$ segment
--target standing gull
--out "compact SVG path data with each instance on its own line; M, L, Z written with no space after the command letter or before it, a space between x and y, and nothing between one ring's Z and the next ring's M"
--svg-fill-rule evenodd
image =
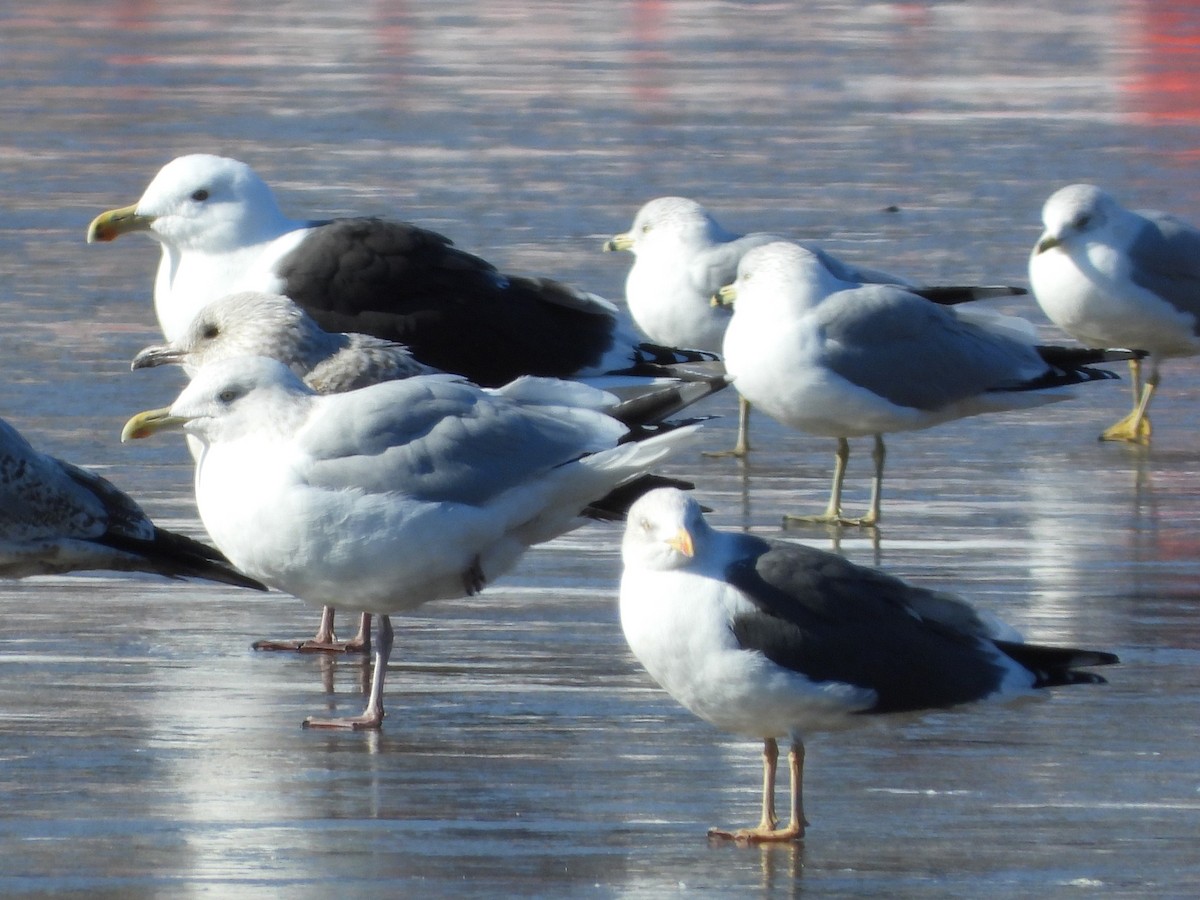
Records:
M635 324L652 340L663 345L719 352L732 311L711 301L718 290L735 280L739 261L749 249L784 239L771 233L738 234L725 230L701 204L683 197L660 197L645 203L638 212L629 231L614 236L603 245L606 251L628 250L635 256L625 285L626 301ZM915 292L944 304L1025 293L1024 289L1004 286L935 286L919 288L886 272L852 266L812 245L805 245L842 281L905 285ZM744 456L749 449L748 434L749 405L744 396L739 398L739 431L734 450L716 455Z
M191 377L214 363L240 356L264 356L284 363L318 394L340 393L381 382L440 372L417 361L403 345L366 335L328 333L286 296L243 291L206 303L179 338L166 344L148 347L137 354L131 366L136 369L172 364L182 366ZM649 392L612 406L607 412L630 428L657 427L662 420L724 385L723 377L704 381L692 381L657 387ZM262 640L253 645L261 650L335 651L369 651L370 613L362 613L357 634L348 641L339 641L334 633L335 609L326 606L315 634L310 640ZM520 388L520 382L502 389L509 394Z
M518 398L481 390L452 376L423 376L378 384L344 394L317 395L280 362L259 357L238 357L202 369L170 408L137 414L127 422L122 439L142 437L163 429L182 428L204 445L196 464L195 490L200 515L215 544L248 573L311 604L360 609L378 614L371 693L362 716L306 722L317 727L379 728L383 719L383 684L393 638L390 616L430 601L471 596L512 567L528 547L572 530L591 501L636 478L694 439L695 425L620 444L627 428L601 411L609 398L584 386L548 380L522 382Z
M749 842L787 841L803 837L807 823L802 800L804 741L811 732L843 729L867 722L869 716L944 708L990 698L1001 699L1028 694L1032 689L1079 683L1104 683L1101 677L1075 669L1119 662L1113 653L1031 645L997 637L993 628L962 599L916 587L877 571L852 564L837 555L795 544L712 530L695 501L679 491L664 488L645 495L630 510L622 550L624 566L619 602L622 627L630 648L651 676L687 709L721 729L764 740L764 770L761 823L738 831L711 829L709 835ZM788 738L791 787L788 825L780 828L773 803L779 736Z
M198 578L262 590L264 586L234 570L217 551L187 537L157 527L131 498L96 474L35 450L10 424L0 418L0 577L13 578L87 570L106 570L148 572L172 578Z
M1092 185L1074 183L1057 191L1046 201L1042 214L1045 230L1032 251L1029 266L1030 279L1038 303L1053 322L1077 340L1090 347L1118 345L1148 350L1150 373L1142 384L1140 359L1130 359L1133 400L1132 412L1100 434L1100 439L1148 444L1152 436L1148 408L1160 380L1159 365L1166 358L1200 354L1200 229L1160 212L1126 210L1111 195Z
M154 285L155 310L166 339L178 338L205 303L236 291L261 291L289 296L328 331L367 334L406 345L420 362L488 386L503 385L522 375L573 378L662 374L661 365L695 360L698 356L645 343L613 304L597 296L548 279L506 275L487 262L452 245L446 237L414 225L375 218L343 218L330 221L296 221L283 215L269 187L248 165L232 159L200 154L178 157L160 170L136 205L101 213L88 227L87 241L111 241L126 233L144 232L161 244L162 254Z
M837 277L809 249L780 241L750 250L740 262L737 280L721 294L735 309L724 340L725 365L739 393L780 422L811 434L838 438L830 500L823 515L788 519L850 525L874 525L879 521L885 449L882 434L924 428L969 415L1033 407L1069 397L1063 389L1077 383L1116 377L1110 372L1088 368L1085 363L1129 357L1128 353L1040 348L1005 321L966 319L956 307L938 306L898 286L853 284ZM841 513L841 492L849 451L848 438L873 435L875 472L869 511L862 519L847 519Z

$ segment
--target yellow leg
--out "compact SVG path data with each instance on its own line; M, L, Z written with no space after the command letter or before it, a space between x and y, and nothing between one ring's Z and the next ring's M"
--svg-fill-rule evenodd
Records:
M702 454L709 457L717 458L730 456L740 458L744 458L750 450L748 435L749 418L751 406L745 398L739 396L739 419L738 434L735 447L727 451L707 451Z
M883 473L886 456L886 448L881 434L875 434L874 439L874 446L872 456L875 468L874 472L869 510L866 516L859 519L857 524L861 526L873 526L877 524L881 515L881 504Z
M1120 441L1147 445L1151 442L1152 427L1147 413L1153 395L1160 381L1157 365L1153 366L1152 371L1146 379L1144 385L1140 385L1140 360L1130 360L1131 378L1135 384L1134 407L1128 415L1104 431L1100 436L1101 441Z
M875 438L875 445L872 456L875 464L875 470L870 507L866 515L859 518L848 518L842 515L841 506L841 499L849 454L849 444L847 438L839 437L835 454L835 467L828 506L822 514L806 516L787 514L784 518L784 525L793 522L824 524L844 526L874 527L880 516L881 490L883 468L886 452L882 436L877 434Z
M764 764L762 818L757 827L732 831L709 829L708 836L729 839L744 843L786 842L802 838L808 824L803 811L803 768L805 752L803 741L794 740L789 753L790 787L789 824L779 829L774 807L774 790L778 749L775 739L769 738L764 741Z

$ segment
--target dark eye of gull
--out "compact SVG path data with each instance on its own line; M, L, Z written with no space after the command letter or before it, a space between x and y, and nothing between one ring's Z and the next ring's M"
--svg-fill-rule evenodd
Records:
M238 394L237 390L230 388L232 389L226 389L219 393L218 398L220 402L227 404L232 403L237 398Z
M191 194L191 199L197 202L201 202L206 201L209 197L209 192L204 189L199 189Z
M206 339L211 339L216 338L219 334L219 328L214 324L207 324L202 331L202 337Z

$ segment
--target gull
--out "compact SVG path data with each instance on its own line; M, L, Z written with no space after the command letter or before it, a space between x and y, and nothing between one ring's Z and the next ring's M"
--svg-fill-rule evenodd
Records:
M162 252L154 286L155 311L165 338L176 340L206 303L236 291L258 291L287 295L328 331L367 334L405 345L423 363L486 386L501 386L523 375L568 378L663 376L662 365L711 361L711 355L677 351L646 342L612 302L553 280L504 274L485 261L454 246L446 237L416 225L363 216L325 221L291 220L281 211L270 188L246 163L203 153L177 157L159 171L136 204L102 213L89 224L87 242L111 241L127 233L145 233L160 243Z
M606 251L628 250L635 256L625 284L626 302L634 322L649 339L662 345L720 352L732 310L711 302L718 290L734 281L741 258L750 249L784 239L778 235L762 232L739 234L724 229L704 206L688 198L669 196L652 199L639 209L629 230L613 236L603 245ZM1024 289L1005 286L918 286L886 272L850 265L813 244L803 244L835 275L843 281L902 285L934 301L949 304L994 297L1024 294ZM739 399L739 431L734 450L709 455L745 456L749 449L748 432L749 405L743 395Z
M789 242L777 242L749 250L741 260L736 281L721 293L735 308L724 339L725 366L741 396L787 426L838 441L830 499L824 514L787 519L872 527L879 522L885 448L882 434L930 427L946 421L982 413L1034 407L1071 396L1065 389L1077 383L1116 377L1110 372L1089 368L1085 363L1129 358L1129 352L1038 347L1006 318L995 322L964 315L961 307L935 304L899 286L853 283L837 277L810 250ZM841 492L849 450L848 437L874 436L874 477L869 512L858 520L842 516Z
M1089 348L1114 345L1148 350L1149 372L1143 385L1140 358L1129 359L1134 404L1129 414L1103 432L1099 439L1149 444L1152 431L1147 411L1160 379L1159 365L1163 359L1200 354L1200 229L1159 211L1129 211L1104 190L1090 184L1073 184L1057 190L1044 204L1042 215L1045 229L1030 255L1029 272L1035 298L1051 321Z
M200 578L237 586L265 590L264 586L232 568L220 553L197 541L156 526L135 501L99 475L36 450L15 428L0 418L0 577L13 578L91 570L108 570L152 573L172 578Z
M236 565L269 585L313 604L365 610L377 614L373 677L367 707L358 717L306 720L311 727L380 728L384 717L382 684L394 637L389 617L431 601L471 596L512 567L528 547L551 539L581 524L581 515L596 498L631 481L694 440L697 424L621 444L627 428L603 412L611 398L583 385L544 379L521 381L511 393L485 391L454 376L430 375L381 383L346 393L318 395L278 360L240 356L204 367L168 408L143 412L127 421L122 440L144 437L165 429L182 429L203 445L196 464L195 493L201 518L212 540Z
M764 741L764 770L761 820L757 826L740 830L712 829L709 835L750 843L788 841L805 836L802 786L806 735L864 724L873 716L945 708L987 699L1007 699L1057 685L1105 682L1101 677L1075 669L1118 663L1112 653L1023 644L1007 626L1000 635L993 617L982 615L954 595L926 590L812 547L711 529L694 499L669 487L647 493L630 508L622 548L623 570L619 598L621 626L632 652L655 680L689 711L721 729ZM775 808L774 790L779 737L788 738L791 787L788 824L780 827Z
M281 361L318 394L339 393L382 382L442 372L418 362L404 345L366 335L327 332L287 296L256 292L241 292L221 297L205 305L175 341L142 349L131 362L134 370L170 364L182 366L191 377L214 363L241 356L262 356ZM663 420L725 385L723 377L661 386L605 410L631 429L657 428ZM325 606L315 636L306 640L264 640L255 642L254 649L311 652L370 652L370 613L362 613L356 634L348 641L339 641L334 633L335 613L333 607ZM506 390L510 394L517 388L511 384Z

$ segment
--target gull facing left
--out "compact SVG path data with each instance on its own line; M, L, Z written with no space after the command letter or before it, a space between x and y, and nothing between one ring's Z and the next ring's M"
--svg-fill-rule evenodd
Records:
M281 361L318 394L341 393L377 383L431 374L445 374L416 360L405 346L369 335L326 332L296 303L281 295L241 291L206 303L180 336L166 344L146 347L131 362L134 369L180 364L191 377L217 362L241 356L262 356ZM608 414L630 427L661 427L662 420L724 386L724 378L716 377L662 385L607 409ZM370 613L361 615L358 631L349 641L338 641L334 632L335 610L326 606L315 634L310 640L261 640L254 643L255 650L337 651L369 652Z
M361 715L342 719L307 719L307 726L378 729L384 717L382 686L394 636L389 616L434 600L471 596L512 567L527 548L576 528L589 504L691 443L695 425L620 444L628 428L603 412L611 396L577 384L530 378L490 393L452 376L432 375L382 383L344 394L317 395L281 362L259 357L238 357L201 370L170 407L141 413L128 420L121 439L138 438L166 429L182 429L201 443L195 474L196 501L211 539L244 571L311 604L358 609L378 614L374 673L367 707Z
M638 210L629 231L615 235L604 243L604 251L629 251L635 256L625 284L626 302L635 324L654 342L672 347L684 347L720 353L731 310L711 301L718 290L734 281L740 260L750 249L785 239L769 232L735 233L725 229L705 207L690 198L669 196L652 199ZM951 304L987 298L1025 293L1024 289L1000 285L944 285L917 287L907 280L882 271L851 265L813 244L804 244L833 274L846 281L901 285L936 302ZM738 440L731 451L712 454L744 457L749 450L748 430L749 404L740 396Z
M694 499L672 488L648 493L630 508L621 552L625 568L620 587L620 620L630 648L649 674L687 709L721 729L764 741L764 772L761 822L755 827L733 831L713 828L709 835L753 843L787 841L803 837L806 823L802 799L804 740L811 732L846 729L881 714L913 712L1030 694L1033 689L1081 683L1103 683L1104 679L1076 668L1117 663L1117 656L1104 652L1023 644L1011 631L953 595L927 590L811 547L711 529ZM791 794L788 823L780 828L773 801L779 736L790 739Z
M1053 322L1087 347L1122 345L1149 351L1149 372L1143 385L1140 358L1130 359L1133 404L1129 414L1103 432L1099 439L1150 444L1151 430L1148 408L1160 380L1159 366L1162 359L1200 355L1200 229L1170 215L1154 211L1131 211L1102 189L1085 183L1062 187L1046 200L1042 214L1045 229L1028 260L1030 279L1039 305Z
M930 427L940 423L977 414L1034 407L1070 397L1069 386L1079 383L1116 377L1110 372L1088 367L1091 362L1130 358L1130 352L1038 347L1023 320L1000 317L977 317L961 307L935 304L899 286L848 282L835 275L808 248L778 241L751 250L742 258L735 283L722 291L722 300L735 304L724 342L725 367L740 395L782 423L814 435L838 438L830 500L823 515L787 518L846 525L874 525L879 521L885 449L882 434ZM873 435L875 469L869 512L860 519L846 518L841 513L841 492L849 452L848 437Z

